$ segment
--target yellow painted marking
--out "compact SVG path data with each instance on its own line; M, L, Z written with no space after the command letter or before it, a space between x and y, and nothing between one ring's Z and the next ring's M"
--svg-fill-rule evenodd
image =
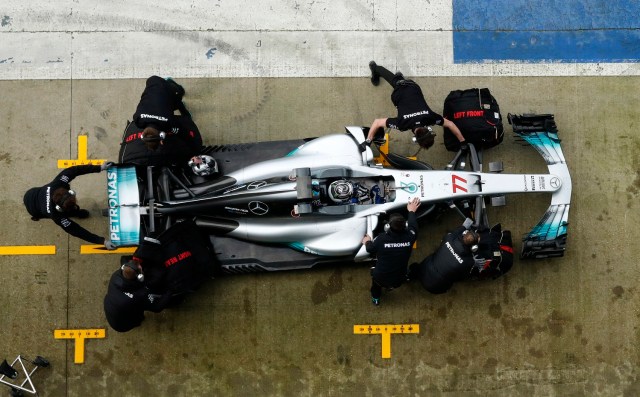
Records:
M391 334L415 334L419 333L419 324L400 324L398 325L354 325L354 334L380 334L382 341L382 358L391 358Z
M84 343L85 339L101 339L106 337L106 329L56 329L54 332L54 339L75 339L74 363L79 364L84 363Z
M374 162L378 164L382 164L384 166L390 166L391 164L387 161L385 156L382 155L388 155L389 153L389 134L385 132L385 143L381 145L380 145L378 149L381 154L379 156L375 157L374 158ZM413 160L417 160L417 156L405 156L409 159Z
M85 135L78 135L78 151L77 149L78 155L77 159L58 160L57 165L59 169L66 168L77 165L85 165L89 164L94 165L99 165L103 164L107 160L101 159L87 159L87 146L88 137Z
M55 255L57 251L56 245L47 245L37 246L0 246L0 256L37 255ZM122 247L115 250L109 251L102 245L80 245L80 254L133 254L137 247Z
M80 245L80 254L129 254L134 253L137 247L121 247L114 250L108 250L102 245Z
M385 132L385 142L383 145L379 146L379 152L383 153L388 156L389 150L389 134ZM382 154L377 157L374 158L374 162L378 164L382 164L384 166L388 166L391 164L390 163L386 161L385 157Z
M0 255L55 255L56 251L56 245L45 245L43 246L0 246Z
M383 145L379 146L379 152L388 155L389 151L389 133L385 133L385 142ZM380 156L376 157L374 157L374 162L378 164L382 164L384 166L389 166L391 165L382 154ZM417 160L417 157L413 156L407 156L407 158L413 160ZM414 250L417 246L417 240L413 245Z

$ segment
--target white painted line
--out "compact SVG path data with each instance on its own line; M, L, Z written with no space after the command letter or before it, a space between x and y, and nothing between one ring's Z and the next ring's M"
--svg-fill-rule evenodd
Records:
M320 0L305 2L282 0L223 1L219 0L191 0L187 2L159 2L152 0L112 0L107 2L99 0L57 0L53 2L44 2L32 0L3 0L0 21L1 31L24 32L123 32L146 31L283 32L327 31L434 31L449 30L452 23L452 0L406 0L386 1L364 0Z
M153 74L183 78L218 77L364 77L369 75L368 62L372 59L389 68L403 71L408 76L594 76L640 75L640 64L502 63L474 64L453 64L452 21L451 0L398 0L393 2L362 0L315 1L306 3L281 0L257 0L250 3L197 0L188 2L123 1L104 2L98 0L45 2L4 0L0 18L0 80L41 79L110 79L145 78Z

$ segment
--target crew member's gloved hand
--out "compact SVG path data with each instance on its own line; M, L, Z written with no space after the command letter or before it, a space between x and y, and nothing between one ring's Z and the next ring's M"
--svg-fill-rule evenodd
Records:
M360 151L361 152L365 152L367 147L370 147L372 142L370 139L366 139L364 142L360 143L359 147Z
M107 170L110 167L114 165L114 162L108 161L104 161L100 166L100 170L103 171Z
M105 239L104 244L105 248L108 250L114 250L117 248L115 244L109 239Z
M469 147L466 141L461 141L460 144L460 149L462 152L463 153L467 153L469 151Z

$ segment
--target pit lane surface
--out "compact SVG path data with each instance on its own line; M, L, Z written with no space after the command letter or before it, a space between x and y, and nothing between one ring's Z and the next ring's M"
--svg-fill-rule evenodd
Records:
M555 64L510 66L514 70L548 70L550 76L501 75L499 67L488 67L494 74L473 73L473 64L464 70L467 77L443 77L440 67L414 68L413 55L396 48L365 47L336 75L314 65L290 64L286 70L306 70L302 76L279 75L277 64L260 64L264 75L205 77L177 73L178 67L166 72L153 63L138 76L120 72L136 67L102 67L114 75L91 77L71 68L57 76L58 62L41 62L39 75L19 76L31 67L26 63L2 70L0 174L5 187L0 210L1 246L56 246L55 255L0 255L0 353L10 360L18 354L47 356L53 367L36 372L34 382L41 396L324 395L636 395L639 391L639 311L636 262L639 252L629 236L639 222L637 197L640 192L640 139L635 132L640 116L635 104L640 85L638 77L591 76L573 77L564 70L599 70L594 65L561 65L555 74ZM439 112L449 90L489 86L501 105L502 113L554 113L574 184L567 253L564 258L518 263L504 278L488 282L459 284L448 294L433 297L412 283L383 296L380 308L370 305L367 266L336 267L309 271L232 276L214 280L187 300L181 309L149 314L142 327L123 335L107 329L107 338L85 341L85 364L74 364L74 343L53 338L53 329L108 328L101 309L108 278L118 265L117 255L81 255L82 242L68 237L49 221L31 222L22 205L22 195L29 187L48 183L58 171L57 160L77 158L77 135L88 135L88 158L114 159L126 120L131 118L148 74L174 75L187 91L185 101L208 143L238 143L341 132L347 124L368 125L374 117L394 114L388 86L371 87L366 64L376 54L421 83L428 102ZM548 205L548 196L507 196L507 207L490 209L490 219L513 231L515 239L533 227ZM507 125L505 143L487 153L486 161L504 160L505 172L546 173L542 159L532 148L515 144ZM74 182L81 204L95 215L83 223L89 230L106 233L106 221L98 213L104 207L105 179L104 174L79 177ZM391 358L383 358L380 337L354 334L356 324L419 324L419 333L391 336ZM422 225L415 261L431 252L444 232L460 222L453 213L431 225ZM451 158L440 143L419 158L440 168ZM407 134L397 133L391 137L394 152L413 154ZM166 20L173 10L161 9L152 12L150 20ZM240 70L256 70L240 56L233 61ZM46 25L33 35L56 35ZM278 32L296 42L300 32ZM293 8L283 13L295 20ZM3 39L2 51L13 45ZM605 72L621 65L604 65Z

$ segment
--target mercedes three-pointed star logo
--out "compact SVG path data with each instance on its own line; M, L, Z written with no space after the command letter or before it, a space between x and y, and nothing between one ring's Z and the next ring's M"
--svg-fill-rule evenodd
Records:
M553 177L550 181L550 186L555 189L556 187L557 189L560 185L560 181L559 178L555 177Z
M259 201L250 201L248 205L249 210L254 214L257 215L261 216L267 214L269 210L269 208L267 204L263 202Z

